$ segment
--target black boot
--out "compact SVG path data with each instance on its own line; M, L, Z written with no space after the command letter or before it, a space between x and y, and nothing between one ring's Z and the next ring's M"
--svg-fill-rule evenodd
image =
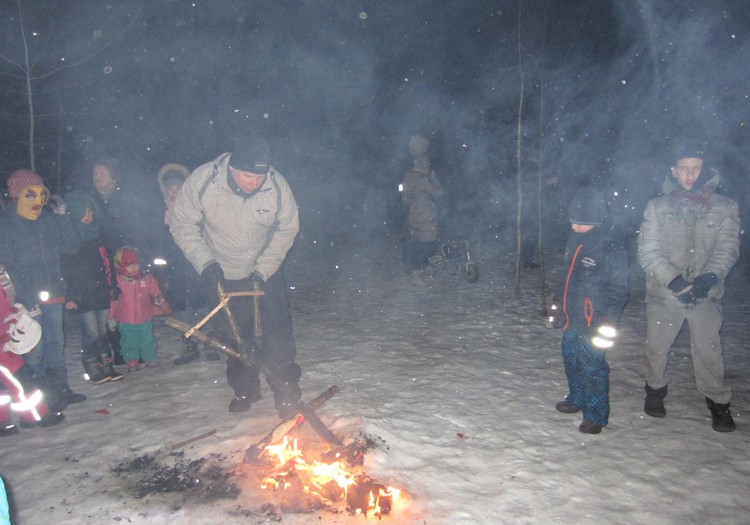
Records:
M111 353L107 349L106 353L101 353L99 356L99 363L103 372L109 377L110 381L116 381L124 379L124 375L119 373L114 370L113 365L113 358Z
M67 407L69 403L63 393L59 385L49 377L40 377L34 376L31 382L43 392L45 400L49 408L50 412L61 412Z
M719 404L706 397L706 402L712 417L712 427L715 431L722 432L731 432L735 430L736 426L730 411L730 403L723 404Z
M101 384L105 382L110 381L110 377L102 368L99 361L98 356L95 355L91 356L84 353L81 358L86 377L91 384Z
M186 364L192 361L196 360L200 358L200 353L198 349L198 345L196 341L189 339L185 340L185 348L183 354L174 360L173 362L175 365L179 365Z
M67 404L75 404L83 402L86 400L86 396L83 394L73 392L70 388L62 389L62 395Z
M260 391L248 394L235 393L235 396L229 406L229 412L236 413L248 411L253 403L259 402L262 398Z
M667 385L664 386L658 389L653 389L647 383L645 387L646 395L644 406L644 412L651 417L664 418L666 415L666 411L664 405L664 399L667 394Z
M81 403L86 400L86 396L82 394L73 392L68 383L67 372L65 369L61 369L53 371L48 371L48 377L58 390L61 400L64 405ZM50 407L50 411L62 411L62 409L54 410Z

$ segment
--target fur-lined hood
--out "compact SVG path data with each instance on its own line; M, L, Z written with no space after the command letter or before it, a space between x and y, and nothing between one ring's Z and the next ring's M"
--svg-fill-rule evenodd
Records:
M182 174L184 180L190 175L190 173L186 166L174 163L170 163L163 166L159 171L157 175L157 179L159 186L161 192L165 199L167 198L167 189L164 183L164 178L167 173L172 172L178 172Z

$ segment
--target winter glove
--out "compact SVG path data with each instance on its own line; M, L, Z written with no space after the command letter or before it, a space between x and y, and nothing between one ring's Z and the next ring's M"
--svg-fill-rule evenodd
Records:
M695 300L703 299L706 298L710 289L719 282L718 276L711 272L700 275L694 279L693 286L691 292Z
M687 305L696 302L692 292L694 284L685 280L680 274L668 284L669 291L670 290L680 303Z
M50 201L49 205L51 209L55 214L60 215L65 215L67 211L67 208L66 204L61 196L55 194L50 197Z
M562 328L564 325L564 318L562 310L559 306L557 302L553 302L550 308L549 314L548 321L553 328Z
M202 279L210 289L210 291L216 293L218 289L219 284L224 284L224 274L218 262L213 261L204 268L201 274Z
M107 327L108 331L112 332L116 331L117 327L117 324L115 319L111 318L107 320Z
M251 275L251 282L254 284L258 283L257 284L261 285L266 282L265 281L265 280L261 274L256 271L253 271Z
M615 339L618 333L614 324L605 321L596 328L592 333L591 342L594 347L602 351L610 349L614 346Z

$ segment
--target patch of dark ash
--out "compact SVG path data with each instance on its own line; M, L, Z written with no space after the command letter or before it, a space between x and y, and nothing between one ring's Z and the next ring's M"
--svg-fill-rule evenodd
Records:
M175 492L184 493L190 500L203 503L221 499L235 499L241 491L234 481L231 469L222 467L221 463L222 457L218 455L193 459L181 459L181 455L171 455L164 458L158 458L154 455L145 454L119 463L111 469L125 484L133 497L139 499L153 493L164 493Z

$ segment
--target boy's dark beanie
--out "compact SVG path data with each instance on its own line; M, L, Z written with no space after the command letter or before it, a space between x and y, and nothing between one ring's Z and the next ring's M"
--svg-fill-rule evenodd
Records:
M603 194L599 191L592 187L582 187L577 190L575 195L569 205L568 210L568 214L570 223L585 225L600 225L606 220L607 214L607 206Z

